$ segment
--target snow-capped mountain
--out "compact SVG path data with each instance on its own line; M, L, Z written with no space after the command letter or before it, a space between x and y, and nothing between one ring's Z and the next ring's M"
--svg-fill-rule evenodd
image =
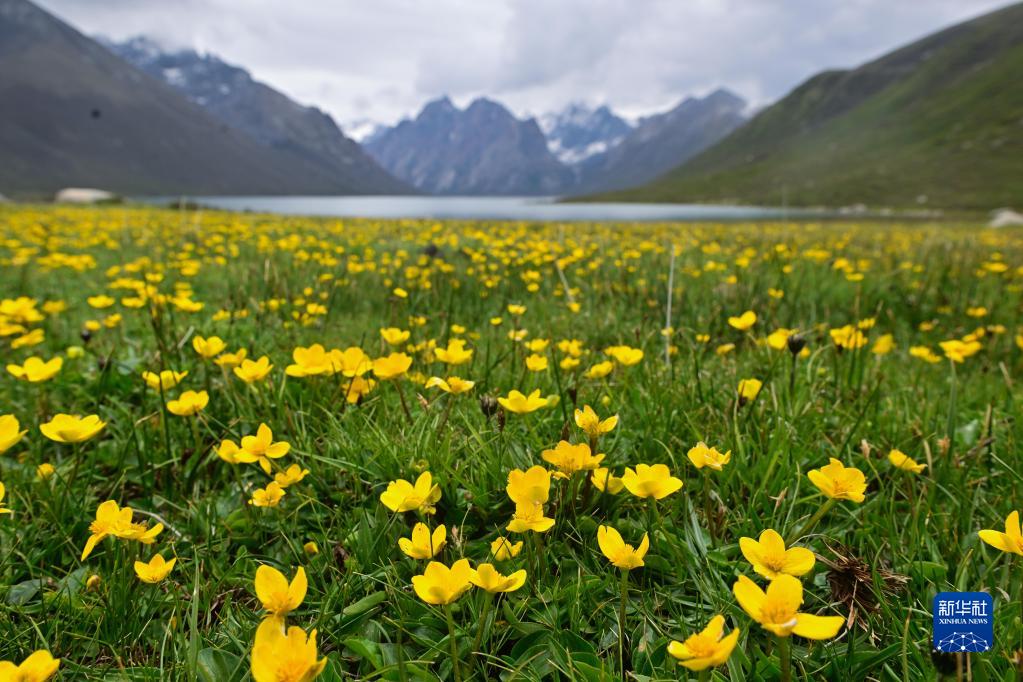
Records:
M572 103L560 112L549 113L539 118L538 122L547 139L549 149L562 163L573 165L593 156L606 152L621 142L632 129L627 121L613 113L609 107L605 105L593 108L581 103Z
M137 37L122 43L104 41L107 48L127 62L178 90L222 123L253 138L258 143L302 158L333 174L343 184L352 186L365 193L407 193L409 188L389 175L365 153L357 143L345 135L329 115L317 108L302 105L264 83L254 80L247 70L225 62L213 54L200 54L193 50L167 51L147 37Z

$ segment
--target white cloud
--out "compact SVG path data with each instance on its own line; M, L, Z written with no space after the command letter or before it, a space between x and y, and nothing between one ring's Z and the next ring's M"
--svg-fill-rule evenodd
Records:
M144 33L172 47L188 46L218 54L302 102L321 107L343 122L367 119L390 122L415 113L426 100L448 93L458 104L483 94L503 102L521 114L548 112L572 101L607 102L632 117L667 108L687 94L701 94L720 86L729 87L758 105L774 100L821 69L854 66L944 26L1001 6L1001 0L758 0L430 0L375 0L371 3L348 0L116 0L39 0L41 5L86 32L121 39Z

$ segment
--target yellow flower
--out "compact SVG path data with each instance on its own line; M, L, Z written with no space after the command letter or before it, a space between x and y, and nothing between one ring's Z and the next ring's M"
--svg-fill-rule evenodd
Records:
M451 339L448 343L447 348L436 348L434 351L437 360L452 365L460 365L466 363L472 358L473 350L465 350L465 341L461 339Z
M372 363L372 369L377 378L383 380L390 380L395 379L405 374L411 366L412 362L412 358L403 353L393 353L388 356L375 359Z
M509 472L506 491L510 499L517 504L545 504L549 498L551 478L550 472L540 465L535 465L527 470L514 469Z
M611 526L599 525L597 535L598 545L605 556L613 565L624 571L629 571L644 565L644 558L649 548L649 539L646 532L638 547L634 548L631 544L626 544L618 531Z
M11 375L20 380L35 383L46 381L52 378L62 369L63 359L59 356L46 361L38 357L28 357L22 365L9 364L5 367Z
M5 514L13 514L12 510L6 508L4 503L4 499L6 495L6 489L4 484L0 482L0 515Z
M864 473L855 467L845 467L838 459L830 458L830 463L822 468L809 471L807 475L811 482L826 496L833 499L863 502L865 498L864 493L867 486Z
M115 299L105 295L90 296L86 300L90 307L97 309L105 309L115 304Z
M885 355L892 351L895 347L894 339L891 334L884 334L877 339L871 348L871 353L877 355Z
M142 372L142 377L149 388L159 391L162 390L168 390L177 386L184 377L188 375L188 371L179 372L175 372L171 370L163 370L158 374L148 371Z
M511 390L507 397L498 397L498 402L505 410L517 414L525 414L530 413L548 405L549 401L548 399L540 397L540 389L536 389L530 393L528 397L517 390Z
M796 331L796 330L785 328L779 328L772 332L767 338L767 343L770 348L781 351L787 349L789 337L793 335Z
M243 348L233 353L226 352L217 357L214 362L223 369L231 369L239 366L244 361L247 356L247 350Z
M303 549L307 556L313 556L319 554L319 549L317 544L313 541L308 541L303 545Z
M733 587L733 592L737 600L746 613L763 627L779 637L786 637L793 634L809 639L817 640L830 639L837 635L846 619L841 616L819 616L797 612L803 601L802 585L797 578L783 574L772 580L765 592L746 576L740 576Z
M523 315L526 311L526 306L518 304L508 304L507 309L508 313L515 316L519 316Z
M425 388L429 388L438 387L445 392L452 394L460 394L470 390L475 386L475 381L464 380L456 376L449 376L446 380L439 377L432 377L425 383Z
M965 359L974 355L981 350L982 346L980 342L975 340L967 341L954 339L947 341L943 341L939 343L946 357L956 363L962 363Z
M290 627L285 635L283 624L275 619L265 619L257 630L251 657L251 671L254 682L310 682L320 675L327 663L327 658L317 660L316 629L312 630L308 636L300 627L294 626Z
M211 359L218 355L225 350L226 346L225 342L220 338L216 336L205 338L197 335L192 340L192 345L195 352L205 359Z
M38 650L33 653L19 665L9 661L0 661L0 681L7 682L44 682L52 677L58 670L61 659L54 659L47 650Z
M40 431L51 440L63 443L76 443L85 441L97 435L106 425L97 415L82 417L60 413L56 415L48 422L40 425Z
M430 562L422 575L417 575L412 578L413 588L420 599L429 604L440 605L446 605L455 601L472 587L472 580L475 576L475 572L471 567L468 559L460 559L450 567L438 562Z
M435 505L441 498L441 491L438 485L433 485L432 476L428 471L421 474L414 485L403 479L394 480L389 483L385 492L381 494L380 501L390 510L397 513L412 511L417 511L427 514L435 514Z
M132 523L133 510L129 507L120 508L116 501L108 500L100 505L97 509L94 521L90 523L89 529L91 534L83 550L81 557L82 562L89 556L98 543L109 536L125 539L136 540L148 545L154 543L156 537L163 529L163 524L157 524L150 529L143 523Z
M591 455L591 449L588 444L582 443L574 445L562 439L554 449L550 449L542 451L542 458L547 462L555 466L559 471L554 475L560 478L566 478L579 471L590 471L596 469L604 458L604 454Z
M637 364L644 358L644 352L640 349L622 345L623 346L612 346L605 349L604 352L620 364L624 366L632 366Z
M516 591L524 585L526 578L526 570L519 570L507 576L503 575L495 569L491 563L483 563L478 566L470 579L472 584L490 593L504 593Z
M55 473L55 469L53 465L49 463L44 462L36 468L38 479L45 480L51 477Z
M585 405L582 410L576 409L574 413L575 424L593 439L610 432L617 426L619 419L617 414L602 420L589 405Z
M889 462L898 469L916 474L922 473L926 468L927 464L918 463L914 460L906 455L898 449L892 449L888 455Z
M1023 532L1018 511L1012 511L1005 520L1005 533L994 530L981 530L978 534L982 541L1004 552L1023 555Z
M321 344L314 344L309 347L296 347L292 354L294 364L288 365L285 370L286 375L297 378L335 373L339 367L337 361L332 353L328 353Z
M352 346L342 351L334 348L330 352L332 361L335 365L335 371L340 371L344 376L349 378L358 377L363 375L372 369L373 364L372 360L360 347Z
M528 503L516 503L514 515L506 527L508 531L515 533L523 533L529 531L543 533L551 529L555 523L555 519L545 516L544 504L527 502Z
M741 552L757 573L769 579L773 579L783 574L799 577L808 573L815 565L815 556L809 549L798 547L786 549L784 539L774 529L766 529L759 535L759 541L749 537L740 537L739 544Z
M263 489L257 489L253 491L252 497L248 504L259 507L276 507L287 492L276 481L272 481Z
M283 489L296 483L300 482L309 474L309 470L303 468L297 464L291 464L285 471L276 473L274 479Z
M240 447L230 440L223 441L218 449L218 455L231 463L257 463L268 476L272 469L270 460L284 457L290 450L290 443L283 441L273 441L273 432L267 424L261 423L255 435L243 436Z
M18 349L24 347L29 347L41 344L45 338L45 332L41 329L35 329L21 336L20 336L12 341L10 345L11 349Z
M584 372L584 377L591 379L599 379L608 376L614 368L614 363L611 361L604 361L593 365Z
M386 343L392 346L398 346L407 341L410 337L410 332L406 330L402 330L395 327L390 327L388 328L381 328L380 331L381 336Z
M399 547L403 553L414 559L431 559L441 551L446 543L446 529L444 525L440 525L431 533L427 524L420 522L414 526L411 535L411 539L402 537L398 541Z
M758 395L762 387L762 382L754 378L740 380L737 390L740 404L744 404L755 399Z
M191 416L196 414L207 406L209 399L208 393L204 390L198 392L190 390L184 392L176 399L168 400L167 405L168 411L177 416Z
M924 360L929 363L933 364L941 362L941 357L937 355L927 346L912 346L909 351L911 356Z
M282 618L299 607L305 598L308 586L306 574L303 567L298 567L294 577L290 583L280 571L268 565L260 565L256 571L254 582L256 595L263 607L272 617Z
M562 359L559 364L560 368L565 371L569 371L574 369L580 365L581 361L575 357L567 356Z
M623 478L614 476L608 468L597 468L591 474L590 478L591 482L599 491L614 495L620 493L624 488Z
M13 415L4 415L0 417L0 455L21 441L27 430L21 430L19 420Z
M269 374L273 367L266 355L255 361L247 359L242 360L239 366L233 368L233 373L245 383L250 384L263 380Z
M670 642L667 649L668 654L679 660L679 664L693 671L699 671L724 664L733 651L740 633L740 629L736 629L723 638L725 620L722 615L716 615L700 633L692 635L683 642L675 641Z
M356 404L366 395L370 393L376 385L376 381L359 376L354 376L345 385L343 391L345 395L346 402L350 404Z
M744 331L748 330L754 326L758 319L756 313L750 310L748 310L737 316L730 316L728 319L728 324L737 330Z
M683 487L683 481L671 475L669 468L663 464L648 465L639 463L635 468L626 468L622 480L624 487L633 495L642 498L652 498L659 500L676 492Z
M715 354L719 356L723 356L728 354L735 350L735 343L726 343L720 345L715 348Z
M491 553L496 561L503 561L517 556L521 553L524 543L521 541L517 542L513 542L506 537L501 536L491 542L490 548Z
M867 338L858 327L851 325L846 325L842 327L829 330L829 334L837 347L843 350L855 350L865 346L868 342Z
M538 372L547 370L548 366L548 358L544 355L532 354L527 356L525 360L526 366L529 371Z
M701 469L704 467L718 471L722 470L723 466L729 462L731 458L731 452L729 451L722 453L713 447L709 447L701 441L687 452L688 458L697 469Z
M173 568L176 562L176 557L166 562L163 558L161 554L157 554L147 563L139 561L134 561L134 569L136 574L142 582L153 584L160 582L166 578Z

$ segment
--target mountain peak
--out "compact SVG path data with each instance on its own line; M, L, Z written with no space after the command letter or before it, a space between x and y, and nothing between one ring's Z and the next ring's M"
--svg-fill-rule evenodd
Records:
M548 151L543 135L534 119L519 120L502 103L480 96L461 111L445 97L429 102L414 120L406 120L366 140L365 149L383 166L398 177L425 191L441 194L490 195L546 195L561 193L573 182L572 173Z
M595 155L605 152L619 143L630 132L631 127L625 120L614 114L605 103L595 108L583 102L575 101L568 103L561 111L540 116L539 124L547 138L549 149L565 164L575 164Z

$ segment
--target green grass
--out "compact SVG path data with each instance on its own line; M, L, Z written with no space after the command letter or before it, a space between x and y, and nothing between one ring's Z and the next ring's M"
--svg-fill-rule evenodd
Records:
M804 581L804 612L848 616L841 586L857 589L856 624L827 643L793 638L795 680L955 680L956 658L930 654L931 598L940 590L989 590L996 599L995 650L969 657L973 680L1013 680L1012 654L1023 647L1023 557L999 553L976 537L1023 505L1018 387L1022 234L951 225L553 225L304 219L109 207L95 210L11 208L0 211L2 296L66 301L70 308L31 325L46 330L42 345L6 351L8 361L65 355L63 370L49 382L28 385L6 375L3 413L15 414L29 433L0 459L10 515L0 516L0 658L19 661L41 647L62 658L61 680L246 680L254 632L262 616L252 580L261 563L309 574L309 594L288 623L319 631L319 647L329 664L320 679L453 679L445 612L417 599L410 580L426 566L399 553L397 538L408 536L415 514L393 515L378 500L389 481L430 470L443 493L434 522L447 524L449 544L437 560L483 562L514 511L504 490L509 470L543 463L539 454L561 438L585 442L570 416L585 403L622 421L600 446L615 474L636 463L666 463L686 486L656 506L630 495L575 494L555 481L548 512L557 522L543 537L543 561L530 549L498 569L525 568L530 576L522 590L501 596L481 623L486 594L473 589L453 605L457 652L468 679L618 680L620 576L596 547L597 525L610 522L631 544L650 533L646 566L631 572L624 642L625 666L635 680L688 679L664 650L720 613L743 634L717 680L777 679L776 644L737 604L731 587L740 574L765 584L738 552L738 539L771 528L790 536L824 503L805 475L834 457L865 472L869 484L864 503L839 502L801 542L821 557ZM474 359L449 371L417 349L411 373L474 379L473 392L455 398L443 429L449 396L402 379L412 419L405 418L395 387L382 382L358 405L343 406L337 377L295 379L284 374L295 346L360 347L374 357L387 353L379 327L410 328L412 344L445 343L462 324ZM299 463L312 472L273 509L256 509L245 503L268 479L256 465L227 465L213 451L222 439L253 433L262 421L293 448L278 464ZM98 503L112 498L168 525L153 547L107 538L84 563L78 560ZM130 296L110 283L162 274L151 295L187 282L205 308L190 314L173 306L91 310L86 296ZM275 363L267 382L250 387L199 357L190 345L193 335L219 336ZM163 368L189 371L180 389L209 389L211 402L198 419L199 448L188 418L170 416L139 375ZM109 424L101 435L76 447L49 442L36 427L58 411L100 415ZM887 355L835 349L827 329L876 317L869 341L892 333L897 348ZM987 326L980 352L959 365L910 357L908 348L959 337ZM536 387L559 403L525 416L481 410L481 399ZM581 375L613 343L643 348L643 361L595 381ZM685 455L698 440L732 452L732 462L705 481ZM551 342L547 372L527 372L524 346L506 336L515 325ZM179 562L165 582L147 586L134 577L131 561L158 552ZM779 326L804 331L810 352L800 359L757 342ZM556 370L561 339L580 339L586 351L577 370ZM894 470L885 457L895 447L929 466L919 477ZM756 377L765 383L755 402L737 405L738 380ZM727 318L751 308L760 318L750 333L729 328ZM81 339L84 324L117 313L122 321ZM863 563L859 581L834 568L840 555ZM881 595L884 570L906 577L902 591ZM669 272L674 354L664 359ZM54 477L40 481L34 471L44 461L57 467ZM310 300L324 304L326 312L302 319ZM528 308L517 324L505 307L512 302ZM1009 266L1003 274L980 269L996 260ZM440 260L420 255L431 242L440 248ZM990 309L983 319L966 315L976 305ZM569 310L565 283L580 311Z
M1015 85L1023 66L1023 4L1014 6L935 35L851 71L835 71L819 74L767 109L729 137L682 166L646 186L600 196L600 200L733 202L747 204L839 207L861 203L877 207L983 210L1023 204L1018 178L1023 174L1023 91Z

